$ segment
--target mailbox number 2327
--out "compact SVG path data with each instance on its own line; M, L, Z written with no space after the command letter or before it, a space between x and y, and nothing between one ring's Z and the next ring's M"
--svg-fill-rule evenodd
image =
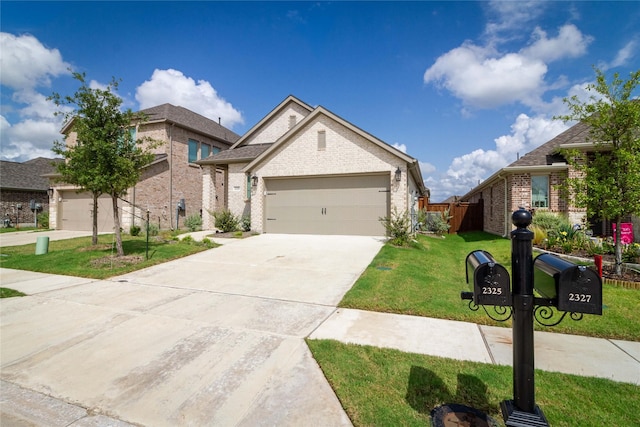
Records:
M502 288L500 287L482 287L482 294L487 295L502 295Z
M576 302L586 302L586 303L590 302L592 296L590 294L570 293L568 295L569 297L569 301Z

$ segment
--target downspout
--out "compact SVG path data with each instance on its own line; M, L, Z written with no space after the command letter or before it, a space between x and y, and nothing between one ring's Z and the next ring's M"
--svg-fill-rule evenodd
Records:
M509 222L510 214L508 211L508 183L506 175L503 179L504 181L504 232L503 237L506 237L505 238L509 236Z
M169 221L170 229L173 230L173 226L172 203L172 195L173 183L172 185L173 177L173 148L172 131L174 127L174 122L169 129L170 158L170 162L169 193L169 200L168 205L169 217L170 215Z

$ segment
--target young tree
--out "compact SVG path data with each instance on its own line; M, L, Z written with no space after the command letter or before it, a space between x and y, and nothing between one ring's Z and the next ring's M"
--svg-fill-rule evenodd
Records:
M105 89L92 88L87 84L85 74L73 72L73 76L81 85L73 96L61 96L55 92L50 98L59 107L70 106L72 111L61 111L57 113L63 115L66 123L72 120L72 131L76 133L75 143L69 144L54 141L54 152L63 156L66 161L58 167L62 180L92 193L94 202L93 221L93 242L97 244L97 199L102 194L110 194L112 201L113 213L117 252L118 256L124 255L120 230L120 216L118 206L118 199L126 194L127 190L135 185L140 178L141 168L151 162L154 156L150 151L154 144L150 139L135 139L135 125L144 121L144 117L129 110L121 111L122 100L114 93L118 87L118 83L114 78Z
M594 144L594 149L588 153L576 150L565 150L564 154L569 164L578 172L577 176L568 178L563 190L573 196L576 205L587 209L589 215L616 222L616 243L615 247L616 273L620 275L622 262L621 223L623 217L640 214L640 100L633 98L633 93L640 83L640 70L631 73L629 80L623 81L616 72L609 84L602 70L596 69L596 83L588 85L587 89L593 93L587 102L582 102L576 96L563 100L570 110L569 114L557 117L565 122L577 120L588 125L590 129L588 141Z

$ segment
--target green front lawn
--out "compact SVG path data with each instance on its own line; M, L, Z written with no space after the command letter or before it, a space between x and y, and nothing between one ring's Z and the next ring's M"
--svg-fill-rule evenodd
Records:
M115 256L114 235L98 235L98 245L91 246L91 237L84 237L50 242L47 254L35 255L35 244L0 248L0 267L17 269L47 273L102 279L134 271L206 250L215 246L198 244L192 241L180 242L170 239L166 240L162 239L151 238L149 244L149 259L146 259L146 238L127 235L122 235L125 258L119 258Z
M513 399L511 367L461 361L364 346L350 345L328 340L307 340L308 345L352 422L356 426L430 426L430 411L435 407L448 403L457 403L473 407L489 415L503 426L500 408L500 401ZM544 412L550 424L555 427L567 427L640 426L640 387L608 380L540 371L536 371L536 402Z
M483 249L489 251L499 263L511 271L511 241L488 233L474 232L448 236L441 238L419 235L412 248L399 248L386 244L340 303L341 307L455 320L484 324L511 327L510 322L501 323L491 320L482 309L476 312L469 310L468 301L460 300L460 292L470 290L465 277L465 260L468 253L474 250ZM637 310L640 305L640 291L603 285L603 300L604 308L602 316L587 315L579 322L567 318L559 325L551 328L536 326L540 330L590 336L640 341L640 315Z

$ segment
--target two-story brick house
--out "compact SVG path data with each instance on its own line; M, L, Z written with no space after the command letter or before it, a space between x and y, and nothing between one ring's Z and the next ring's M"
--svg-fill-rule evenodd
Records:
M271 233L374 235L385 235L385 230L379 219L396 211L400 214L417 209L417 199L428 192L422 178L418 161L359 128L321 106L314 108L290 95L254 126L229 149L197 162L203 169L202 197L204 210L211 211L227 208L237 216L250 216L252 231ZM203 214L204 228L213 229L213 223L211 216ZM224 170L222 175L215 171Z
M127 192L126 201L120 201L122 228L127 231L132 224L141 224L148 209L151 221L162 229L181 228L185 217L202 212L202 169L196 162L210 155L228 149L240 136L216 122L182 107L165 104L140 111L146 116L146 121L135 126L136 138L149 137L162 143L154 149L155 160L144 168L139 183ZM55 183L55 176L51 176L54 190L50 205L50 226L55 229L92 230L92 197L90 193L77 191L76 187L63 183ZM99 199L98 216L99 231L112 231L113 219L110 197L105 195ZM76 139L72 119L62 130L68 144L74 144ZM178 204L184 200L184 209L178 209Z

